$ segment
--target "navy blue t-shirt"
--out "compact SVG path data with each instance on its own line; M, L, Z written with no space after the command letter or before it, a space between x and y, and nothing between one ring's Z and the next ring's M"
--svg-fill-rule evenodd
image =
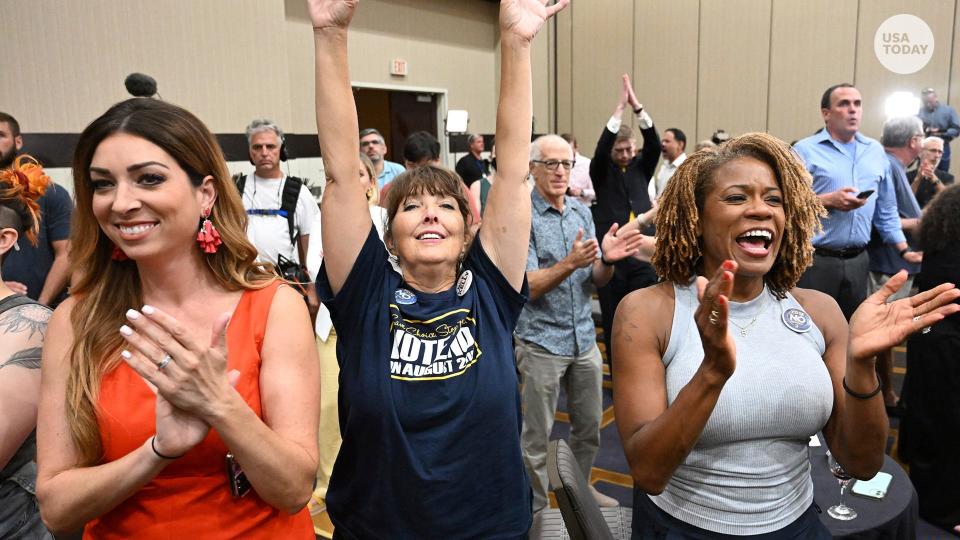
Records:
M329 308L338 337L337 352L340 365L339 414L342 444L332 475L326 501L338 538L512 539L525 538L531 522L531 493L520 447L521 414L511 335L528 294L526 280L520 293L514 290L484 252L477 238L464 261L464 269L473 272L472 284L461 298L454 289L432 294L413 290L389 264L384 246L373 227L340 293L334 299L323 266L317 278L318 296Z
M56 184L51 184L47 191L37 200L40 210L41 219L37 247L33 246L25 237L18 241L19 251L12 250L8 252L2 268L3 280L22 282L28 289L27 296L37 301L42 290L55 257L51 242L69 239L71 218L73 203L69 193L62 187ZM66 288L51 302L53 308L66 298L67 292Z

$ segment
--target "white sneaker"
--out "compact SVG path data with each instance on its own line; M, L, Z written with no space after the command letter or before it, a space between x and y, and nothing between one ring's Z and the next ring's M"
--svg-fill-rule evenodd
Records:
M616 507L620 505L619 501L602 493L595 489L593 485L589 486L590 491L599 507Z

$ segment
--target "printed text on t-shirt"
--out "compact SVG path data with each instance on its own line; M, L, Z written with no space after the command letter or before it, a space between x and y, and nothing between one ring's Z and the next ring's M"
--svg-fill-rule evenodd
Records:
M390 374L393 379L408 381L421 381L446 379L461 375L477 362L482 353L475 339L476 321L468 309L456 309L426 321L405 319L397 304L390 304L392 343L390 361Z

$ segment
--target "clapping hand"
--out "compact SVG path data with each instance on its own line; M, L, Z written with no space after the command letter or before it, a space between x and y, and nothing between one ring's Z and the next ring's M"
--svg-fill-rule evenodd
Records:
M729 298L732 292L737 263L731 260L726 260L709 281L705 277L697 276L697 284L699 306L694 315L700 336L704 352L703 366L708 373L724 381L734 374L736 366L736 344L727 330L729 310Z
M626 103L634 110L642 109L642 106L636 97L630 78L628 74L624 74L622 77L623 83L623 91L626 96Z
M557 0L555 4L547 6L550 0L501 0L499 22L502 35L511 35L525 42L532 41L546 20L561 10L568 4L570 0Z
M960 305L952 303L960 297L960 291L951 283L946 283L908 298L901 299L887 304L887 299L901 288L907 279L907 272L902 270L887 281L880 289L865 300L851 317L849 325L850 330L848 353L855 360L865 360L871 358L879 351L891 348L912 334L939 321L960 310Z
M584 241L583 238L583 229L580 228L576 236L570 251L565 258L573 269L583 268L591 265L596 260L598 251L598 241L594 238Z
M609 262L615 262L631 256L635 255L643 242L642 236L638 230L632 230L618 233L619 225L614 223L610 228L603 238L601 246L604 259Z
M224 403L236 394L233 388L240 373L235 371L227 372L226 328L230 318L228 313L222 314L214 324L212 337L208 345L194 336L177 320L156 308L145 305L141 311L128 310L127 318L131 326L124 325L120 331L130 348L121 352L122 359L146 381L157 394L157 434L155 442L157 450L166 455L180 455L202 441L209 429L208 419Z

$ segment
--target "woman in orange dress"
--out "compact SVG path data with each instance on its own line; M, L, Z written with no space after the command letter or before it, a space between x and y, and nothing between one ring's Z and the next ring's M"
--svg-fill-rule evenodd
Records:
M310 497L317 458L318 370L307 308L300 296L255 262L256 250L245 236L246 217L215 138L195 116L176 106L149 98L135 98L115 105L83 131L75 151L73 171L77 203L71 238L75 280L71 297L54 312L44 351L38 433L38 493L43 521L55 533L68 533L84 527L84 538L313 538L313 529L305 505Z

